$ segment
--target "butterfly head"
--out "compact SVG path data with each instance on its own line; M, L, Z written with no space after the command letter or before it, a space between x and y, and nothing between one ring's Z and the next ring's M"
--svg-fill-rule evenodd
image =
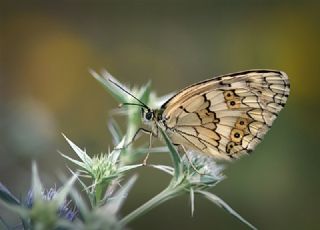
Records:
M162 113L158 110L153 110L150 108L143 102L138 98L131 93L119 84L111 79L108 79L110 82L120 89L126 93L138 102L139 103L134 103L128 102L122 103L121 106L125 105L132 106L137 106L141 107L142 118L144 123L146 124L153 125L158 121L156 120L161 120L162 117Z
M146 108L142 107L141 110L142 118L144 123L146 123L146 124L151 122L153 121L155 116L154 111L149 108Z

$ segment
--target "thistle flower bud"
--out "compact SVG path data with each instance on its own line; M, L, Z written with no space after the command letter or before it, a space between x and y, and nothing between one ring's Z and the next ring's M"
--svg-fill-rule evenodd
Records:
M216 163L213 158L191 151L189 151L183 156L181 161L182 165L183 174L188 182L190 186L197 188L201 188L214 186L226 177L222 173L224 166Z

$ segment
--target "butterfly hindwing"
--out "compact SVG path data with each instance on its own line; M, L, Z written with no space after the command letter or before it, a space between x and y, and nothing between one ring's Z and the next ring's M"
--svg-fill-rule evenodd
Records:
M289 82L286 74L278 71L260 70L254 70L221 76L195 84L181 91L165 103L162 107L164 124L173 142L178 145L191 148L212 156L225 159L236 158L253 150L268 130L287 100L289 93Z

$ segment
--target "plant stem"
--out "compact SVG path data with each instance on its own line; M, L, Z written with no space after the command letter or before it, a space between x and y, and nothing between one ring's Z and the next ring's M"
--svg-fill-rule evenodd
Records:
M164 202L179 195L183 190L181 188L177 187L173 188L169 186L161 192L145 203L130 213L121 220L120 219L120 224L124 226L138 217L141 216L150 210L154 208Z
M95 197L95 206L99 205L101 201L102 193L102 186L103 185L99 184L96 186Z

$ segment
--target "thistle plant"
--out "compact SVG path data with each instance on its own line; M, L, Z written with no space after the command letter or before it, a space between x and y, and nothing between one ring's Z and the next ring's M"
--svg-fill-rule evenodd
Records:
M115 150L108 154L104 154L96 155L91 158L85 151L81 149L65 136L64 136L67 141L71 147L80 159L81 161L71 158L66 155L61 153L61 155L72 162L78 166L78 171L80 174L78 179L86 192L90 200L92 207L99 206L105 203L108 198L106 191L112 189L114 185L118 183L125 172L135 168L141 166L141 164L131 165L122 165L119 159L121 150L123 147L124 140L119 143ZM81 177L90 179L92 182L88 187L81 179Z
M76 179L76 175L72 176L59 190L54 187L47 190L44 189L38 175L38 171L35 163L32 164L32 187L25 199L26 200L20 200L13 195L4 185L0 184L0 200L3 205L10 210L18 214L21 218L21 222L15 226L15 229L33 229L37 230L46 229L62 229L70 225L77 217L77 212L76 208L72 208L66 198L71 189L72 186ZM5 221L2 225L6 226Z
M243 218L219 197L207 191L209 189L217 184L226 177L222 174L224 166L217 164L212 158L204 156L194 152L188 152L181 158L177 150L173 145L164 131L160 129L161 135L165 142L174 167L163 165L151 165L152 168L158 169L172 176L171 180L166 188L161 192L150 200L139 207L120 220L123 225L127 225L132 221L164 202L170 199L186 193L190 193L191 205L191 212L193 215L194 209L194 198L196 193L203 196L228 212L250 228L255 229L255 227ZM126 87L121 85L115 78L105 71L100 75L92 70L91 73L120 103L134 103L133 98L124 91L115 86L112 82L115 82L131 94L137 96L139 100L146 104L151 108L156 108L163 104L171 95L167 95L159 98L154 93L150 91L150 82L139 90L135 89L131 91ZM129 132L131 140L137 130L141 125L141 113L135 106L128 107L128 130L134 130L134 132ZM139 148L137 148L134 152L139 152ZM132 151L132 145L129 145Z
M243 218L221 199L209 191L226 177L223 174L224 166L217 163L211 158L192 151L188 151L184 153L179 152L171 142L166 133L160 129L160 135L164 141L164 146L150 148L147 142L139 146L132 141L137 131L141 126L141 112L138 106L128 106L112 112L113 115L123 114L124 108L127 119L127 125L124 133L119 127L114 117L110 118L109 127L115 148L107 153L95 154L89 154L74 143L67 137L63 135L73 151L74 157L62 152L59 154L76 167L72 171L69 167L71 178L65 181L63 186L59 190L55 187L45 190L40 181L35 162L32 167L32 184L31 189L24 200L17 199L4 185L0 184L0 204L20 217L21 221L14 226L15 229L90 229L94 230L107 229L125 229L131 223L156 207L169 200L182 195L188 194L191 201L191 212L193 216L195 199L196 195L205 197L211 202L222 208L235 217L250 228L256 228ZM147 164L155 170L160 170L171 177L166 188L151 199L124 216L121 215L121 208L137 178L137 174L128 179L128 172L143 166L141 162L146 153L162 152L170 155L172 165ZM120 103L135 103L125 90L152 108L158 108L170 95L159 97L150 90L150 82L140 88L133 88L125 87L105 70L101 75L91 70L91 73L114 97ZM0 222L4 228L12 229L1 217ZM118 83L125 91L117 87L110 81ZM78 191L75 187L75 183L79 184L82 189Z

